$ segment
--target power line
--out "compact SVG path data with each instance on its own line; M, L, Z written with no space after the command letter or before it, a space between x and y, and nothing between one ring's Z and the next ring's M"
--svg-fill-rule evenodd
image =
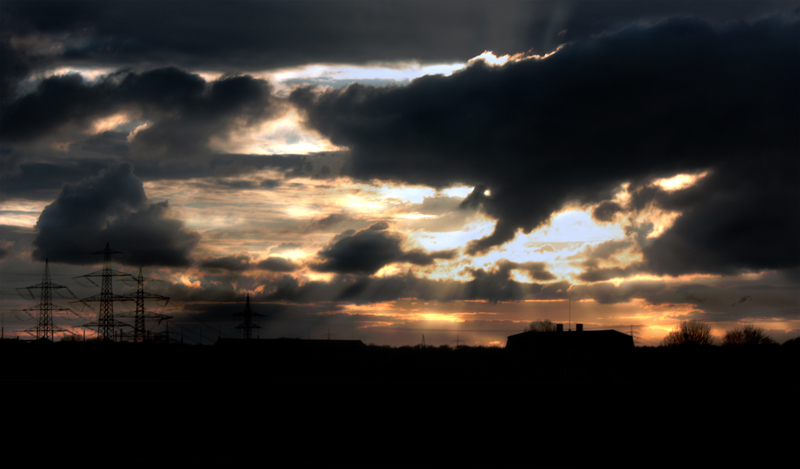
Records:
M248 292L246 299L246 303L245 310L241 312L232 314L235 317L243 317L243 322L235 327L238 329L242 329L243 333L243 339L248 340L252 338L252 329L260 329L260 326L253 322L253 317L262 317L262 314L252 312L250 305L249 294Z
M20 288L28 291L32 299L34 296L31 290L38 289L40 292L40 301L38 307L22 310L26 312L33 310L37 311L37 323L35 327L24 332L32 333L38 339L46 338L54 342L54 331L67 332L66 330L55 326L53 322L53 311L72 311L68 309L54 308L52 301L52 290L66 289L74 298L75 296L68 287L52 283L49 268L49 262L47 258L45 261L45 267L41 283L32 286Z
M102 270L83 275L75 278L84 278L94 284L92 277L101 277L101 293L78 301L86 305L90 302L100 302L98 320L87 324L83 327L96 327L99 341L115 339L115 329L122 326L131 327L130 325L125 323L116 321L114 317L113 304L116 301L133 301L131 297L120 295L114 295L112 286L114 277L125 277L134 278L130 274L112 269L110 259L112 254L120 254L122 252L111 250L108 241L103 249L92 254L103 254L103 266Z

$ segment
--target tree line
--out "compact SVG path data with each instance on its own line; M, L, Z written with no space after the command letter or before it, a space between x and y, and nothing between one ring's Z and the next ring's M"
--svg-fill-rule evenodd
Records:
M705 323L693 320L685 320L676 329L668 334L661 342L661 346L675 346L687 344L700 345L717 345L717 340L711 333L711 327ZM721 340L721 346L753 346L774 345L778 343L764 333L763 328L748 324L727 331ZM548 320L533 321L524 331L545 332L555 332L557 328L556 324Z
M682 321L679 327L667 335L662 341L661 345L666 346L674 346L686 344L705 345L717 345L717 339L711 335L711 329L709 325L695 320ZM726 346L752 346L775 345L778 343L764 333L763 328L748 324L727 331L721 340L721 345Z

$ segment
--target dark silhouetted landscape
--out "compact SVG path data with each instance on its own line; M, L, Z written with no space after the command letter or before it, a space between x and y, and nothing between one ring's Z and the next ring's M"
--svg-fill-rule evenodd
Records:
M14 452L3 451L4 467L176 467L794 467L799 462L797 450L800 379L800 348L797 339L787 344L746 349L730 347L641 347L613 357L516 356L501 348L471 347L392 347L365 345L358 341L222 340L213 346L161 344L2 341L3 444Z
M699 468L800 468L800 2L792 0L0 0L0 468Z

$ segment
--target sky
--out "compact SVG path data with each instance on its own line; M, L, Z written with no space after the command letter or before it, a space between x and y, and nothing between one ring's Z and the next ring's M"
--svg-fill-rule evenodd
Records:
M147 276L145 290L170 297L169 305L146 304L149 311L170 315L169 329L189 343L210 343L218 337L242 337L233 314L242 311L247 294L258 317L258 338L354 339L384 345L467 345L504 346L507 338L537 319L634 334L637 345L656 345L685 319L707 322L718 339L729 329L753 323L779 343L800 335L800 8L796 1L327 1L148 2L104 1L4 2L0 2L0 295L4 335L21 335L34 325L38 296L25 298L25 287L41 282L46 258L53 280L81 299L98 293L97 287L78 277L99 269L103 257L91 254L110 244L114 269ZM98 315L61 289L55 293L56 326L89 337L96 332L82 327ZM136 284L116 282L114 293L133 292ZM115 314L130 312L132 304L115 303ZM147 326L163 332L165 323Z

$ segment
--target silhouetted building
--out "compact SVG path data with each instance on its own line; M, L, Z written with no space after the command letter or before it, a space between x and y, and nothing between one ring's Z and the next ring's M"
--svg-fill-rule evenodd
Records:
M634 347L634 341L632 336L613 330L583 331L583 324L576 324L576 331L563 331L563 324L557 324L557 331L543 332L531 331L509 336L507 341L506 350L516 354L544 356L555 358L572 358L587 357L631 351Z

